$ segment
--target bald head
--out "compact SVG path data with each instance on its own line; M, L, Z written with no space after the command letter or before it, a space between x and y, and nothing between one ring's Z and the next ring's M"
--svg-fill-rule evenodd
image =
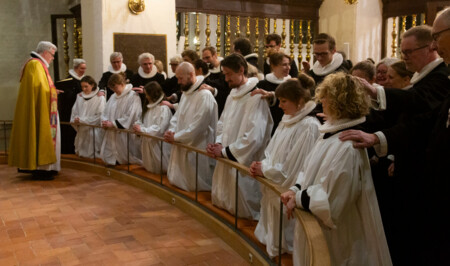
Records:
M176 78L178 79L178 83L183 91L187 91L190 87L190 86L196 82L195 70L192 64L187 62L183 62L177 67L176 72Z
M433 40L432 47L437 50L438 53L448 65L450 62L450 8L447 8L439 13L433 24L432 32Z

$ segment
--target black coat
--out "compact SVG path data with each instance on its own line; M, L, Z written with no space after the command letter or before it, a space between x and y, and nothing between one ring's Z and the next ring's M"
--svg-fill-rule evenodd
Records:
M114 92L107 86L109 78L111 77L113 73L108 71L106 72L104 72L98 85L100 90L106 91L106 96L107 100L109 99L112 94L114 94ZM127 69L125 72L125 73L127 80L126 82L129 83L133 75L133 73L132 71Z

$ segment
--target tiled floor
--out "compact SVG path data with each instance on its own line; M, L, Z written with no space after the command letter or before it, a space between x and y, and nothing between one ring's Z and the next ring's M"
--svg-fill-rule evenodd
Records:
M0 163L0 265L219 265L248 265L245 261L210 230L175 207L135 187L98 175L76 170L64 169L54 181L33 181L28 175L16 173L16 169Z

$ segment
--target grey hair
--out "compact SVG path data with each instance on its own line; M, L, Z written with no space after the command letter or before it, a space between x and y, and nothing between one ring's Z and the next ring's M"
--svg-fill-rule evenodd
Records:
M437 15L435 21L438 19L443 19L444 24L448 27L450 27L450 7L449 7L437 13Z
M143 53L139 55L138 59L138 63L141 64L141 61L144 59L149 59L153 62L151 63L154 63L155 59L153 55L151 53L145 52L147 53Z
M111 61L115 58L121 58L119 59L123 60L123 57L121 52L113 52L110 56L110 61Z
M174 63L179 64L183 61L181 56L180 55L176 55L170 58L170 63Z
M56 53L57 48L53 43L46 41L42 41L40 42L39 42L36 49L36 53L40 54L46 51L55 50Z
M75 58L74 60L73 58L73 68L77 68L78 66L82 64L86 64L86 61L83 59L79 58Z
M400 59L396 58L392 58L386 57L381 60L376 64L376 68L378 68L379 65L384 64L387 66L389 66L397 62L401 61Z

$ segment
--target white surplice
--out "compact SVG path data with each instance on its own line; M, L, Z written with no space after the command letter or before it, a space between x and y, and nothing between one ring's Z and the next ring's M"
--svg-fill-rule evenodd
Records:
M136 92L132 90L132 85L128 83L120 96L115 93L109 99L101 119L104 121L108 120L112 122L115 128L131 129L133 124L140 119L142 111L141 101ZM141 164L139 150L140 152L140 142L136 141L139 138L134 138L130 132L127 144L127 133L117 132L113 130L106 130L102 143L100 156L104 162L110 165L115 165L117 160L120 164L128 164L128 157L131 164Z
M197 76L196 81L187 91L183 92L176 112L170 122L170 126L169 130L175 133L174 137L175 141L195 147L199 149L205 150L208 143L214 142L218 113L217 104L213 95L207 90L198 90L204 79L204 76ZM195 191L196 187L196 152L189 152L184 148L172 145L167 174L170 183L186 191ZM211 191L211 180L214 163L214 159L198 154L198 191Z
M304 209L309 197L309 209L318 219L329 248L331 260L331 265L365 265L369 266L392 265L383 227L371 174L369 159L365 149L354 149L352 141L342 142L339 138L339 131L355 126L365 121L364 117L357 119L343 119L331 123L327 121L319 129L321 133L329 133L333 134L326 138L322 134L305 162L304 170L299 173L297 183L301 185L301 190L294 186L290 189L296 192L296 205ZM307 240L302 226L297 223L295 229L293 259L295 265L309 265L310 261Z
M82 92L78 95L75 103L72 109L70 122L74 123L75 118L79 118L81 123L100 126L101 124L101 116L105 108L106 102L105 96L96 96L99 90L98 88L89 94ZM85 126L74 126L77 133L74 144L75 148L75 152L78 156L88 158L94 158L94 144L95 146L95 156L99 156L100 152L100 146L102 142L104 130L97 128L93 128Z
M303 166L305 159L312 149L319 135L319 128L320 123L317 118L307 115L315 108L316 104L312 101L305 103L305 107L294 115L284 115L265 151L265 159L263 160L261 169L265 178L269 179L282 187L284 192L295 184L296 178L298 173ZM262 186L261 211L261 216L254 233L258 240L262 243L266 245L266 249L270 257L278 256L279 242L280 197L269 188ZM293 247L293 238L295 221L286 219L288 215L284 214L283 219L282 253L292 253Z
M261 95L250 96L250 92L257 86L258 78L249 78L246 84L232 90L227 98L225 106L217 126L217 134L216 143L221 143L224 148L223 155L231 159L227 152L241 164L248 165L253 161L261 161L264 157L264 151L269 141L273 123L268 104L266 100L261 99ZM218 161L213 175L212 194L212 203L216 206L225 209L234 215L236 211L235 208L235 200L236 170ZM238 206L238 216L255 220L259 219L260 201L261 197L260 184L253 178L239 173Z
M172 114L168 106L162 105L160 103L162 99L152 104L147 105L148 109L144 115L141 127L141 132L158 137L163 137L164 133L169 127ZM141 147L142 153L142 163L146 170L152 173L159 174L161 173L161 142L147 137L142 137L142 143ZM170 144L162 142L163 147L162 162L162 172L166 174L169 159L170 149L169 150Z

